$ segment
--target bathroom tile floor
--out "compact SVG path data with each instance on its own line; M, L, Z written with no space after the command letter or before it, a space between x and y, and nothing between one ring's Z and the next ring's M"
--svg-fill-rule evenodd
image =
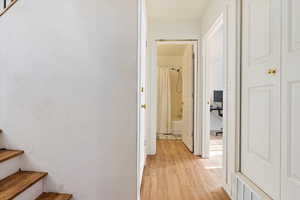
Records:
M229 200L229 198L221 187L221 177L222 171L219 159L223 157L217 154L217 157L211 154L211 159L202 159L198 156L194 156L185 146L180 140L157 140L157 154L153 156L148 156L147 161L147 165L145 169L144 174L141 194L142 196L142 200ZM219 148L220 141L218 141L215 147Z

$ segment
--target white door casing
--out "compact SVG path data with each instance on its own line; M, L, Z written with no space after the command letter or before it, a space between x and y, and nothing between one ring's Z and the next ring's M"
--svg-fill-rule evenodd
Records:
M202 82L200 77L201 71L199 68L200 66L198 63L198 54L200 46L200 36L180 36L182 37L174 36L168 36L164 35L163 38L165 39L161 39L161 37L157 37L150 42L151 46L151 64L152 62L151 69L151 74L149 74L151 84L151 91L148 91L149 96L151 105L149 105L150 110L149 115L149 138L147 142L149 146L149 153L147 154L154 155L156 152L156 131L157 127L156 123L157 117L157 56L157 48L158 44L162 43L167 44L165 43L174 44L189 44L194 46L195 57L194 61L195 61L194 77L195 81L194 85ZM194 95L194 130L194 155L201 155L202 149L202 136L201 131L202 124L201 117L202 117L201 113L202 109L201 105L202 87L194 87L194 93L197 95Z
M281 0L243 0L243 24L242 33L243 35L242 48L242 124L241 128L242 134L242 156L242 163L241 169L243 174L249 178L259 187L275 200L280 198L280 116L280 64L281 16Z
M192 153L194 150L194 140L193 142L194 134L194 96L193 98L194 90L194 69L195 65L194 60L195 53L194 52L194 47L193 45L189 45L186 50L185 53L183 63L185 64L183 67L182 73L183 77L183 97L182 95L183 101L183 131L182 136L184 144L188 147L188 148Z
M138 130L139 128L138 141L138 191L141 186L142 179L146 158L146 143L145 145L146 139L146 111L147 107L146 102L146 94L145 90L146 86L146 59L147 37L147 24L146 11L145 2L146 1L142 0L140 5L142 10L140 18L140 31L139 38L140 36L139 45L139 81L138 97L139 107L139 117L138 124L139 122Z
M282 63L282 72L281 70L282 77L281 81L282 87L282 131L282 200L292 200L299 199L300 195L300 144L299 146L300 136L299 127L300 123L300 119L299 115L300 111L300 11L300 0L284 0L283 9L283 30Z
M210 83L209 85L210 79L210 72L209 68L210 64L209 53L209 42L209 37L206 37L204 43L203 41L204 46L204 50L206 55L203 58L203 68L204 66L203 72L204 72L202 77L203 81L203 108L203 135L202 139L203 137L202 144L203 142L202 148L203 146L202 153L202 157L205 158L209 158L210 150L209 151L210 141L210 119L210 91Z

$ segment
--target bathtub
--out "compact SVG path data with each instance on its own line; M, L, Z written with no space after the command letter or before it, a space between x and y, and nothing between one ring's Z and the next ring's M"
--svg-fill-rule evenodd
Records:
M183 125L183 121L182 119L180 120L173 120L172 123L172 134L175 135L182 135Z

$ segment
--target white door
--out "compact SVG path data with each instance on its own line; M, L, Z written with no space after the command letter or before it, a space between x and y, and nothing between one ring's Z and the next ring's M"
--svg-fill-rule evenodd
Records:
M139 148L138 146L139 152L139 175L140 187L141 183L143 174L143 170L145 165L146 153L145 148L146 150L146 136L145 138L146 132L146 111L147 107L146 102L145 88L146 84L146 64L147 32L147 26L146 15L145 2L141 0L141 4L143 11L144 12L141 12L140 32L141 30L140 37L140 59L139 80L139 101L140 105L139 110L139 139L138 137L139 143L138 141Z
M252 180L253 182L275 200L279 199L280 193L280 68L281 20L281 0L243 0L243 28L242 32L243 36L242 69L242 151L242 173Z
M282 175L283 186L282 184L283 193L282 200L295 200L300 198L300 144L299 146L300 137L300 65L300 0L284 0L283 13L284 18L283 23L283 35L282 68L282 120L282 165L283 171Z
M204 62L203 66L204 66L203 74L202 79L203 77L203 94L204 98L203 103L203 134L202 157L205 158L209 158L210 154L210 128L211 130L210 124L211 120L210 118L211 114L210 109L211 101L210 96L211 98L210 79L210 71L211 61L212 59L210 57L211 53L210 53L212 48L211 45L210 37L206 37L205 39L205 43L204 48L205 46L204 52L205 50Z
M204 48L205 53L204 60L203 86L204 96L204 108L203 124L204 122L203 131L204 135L203 140L203 150L202 155L204 158L208 158L210 153L210 134L211 130L221 130L220 123L221 119L215 115L210 110L210 108L213 103L213 90L224 90L225 84L224 78L225 78L224 66L223 45L224 41L223 39L224 35L223 24L223 17L220 17L211 28L206 35L204 42L205 43Z
M193 152L194 145L193 137L194 139L194 102L193 98L194 88L194 49L193 45L189 45L186 49L183 62L184 62L183 72L183 123L184 128L182 136L183 136L183 141L190 151Z

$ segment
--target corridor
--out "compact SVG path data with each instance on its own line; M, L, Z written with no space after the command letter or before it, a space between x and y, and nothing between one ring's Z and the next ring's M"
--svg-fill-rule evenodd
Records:
M221 187L221 175L222 169L218 161L220 155L211 156L211 159L202 159L190 153L183 143L181 141L171 140L157 140L157 154L154 156L148 156L147 163L144 174L142 188L142 200L229 200L229 199L224 191ZM211 145L216 144L212 142Z

